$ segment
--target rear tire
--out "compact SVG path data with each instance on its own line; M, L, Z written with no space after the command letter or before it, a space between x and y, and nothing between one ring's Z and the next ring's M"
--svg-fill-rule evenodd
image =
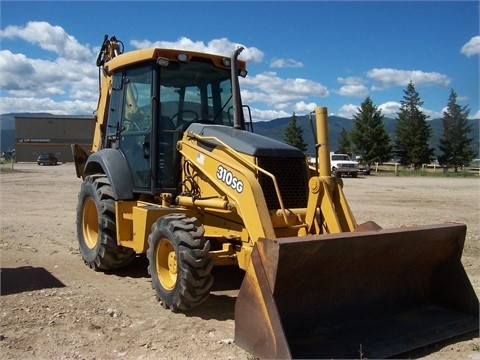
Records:
M149 247L147 253L147 257L149 261L148 271L151 276L152 286L156 292L156 298L161 301L162 306L175 312L188 311L198 306L208 298L213 281L211 273L213 263L209 256L210 242L203 237L204 227L195 225L196 219L183 214L169 214L160 218L153 224L151 233L148 239Z
M106 176L87 176L82 184L78 198L77 215L77 236L82 257L86 265L95 270L111 270L120 268L132 262L136 255L133 249L128 248L117 245L116 234L115 209L115 203L112 188Z

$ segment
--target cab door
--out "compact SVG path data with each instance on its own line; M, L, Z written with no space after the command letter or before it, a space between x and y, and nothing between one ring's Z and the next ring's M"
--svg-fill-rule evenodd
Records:
M127 160L132 175L133 191L138 192L150 192L152 185L151 157L152 129L152 98L153 86L152 81L153 75L152 64L141 65L141 66L125 70L120 74L116 74L112 90L111 107L107 129L107 142L110 137L110 143L120 150ZM121 86L118 86L117 82L121 82Z

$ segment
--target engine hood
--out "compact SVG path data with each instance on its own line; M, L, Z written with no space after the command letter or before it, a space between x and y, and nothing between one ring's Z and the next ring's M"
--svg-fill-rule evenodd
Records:
M257 157L270 157L301 158L305 158L305 154L300 150L292 146L270 138L243 130L237 129L230 127L219 125L209 125L198 123L193 123L188 127L186 131L190 131L196 134L204 136L214 137L227 144L240 153ZM213 146L213 140L211 143Z

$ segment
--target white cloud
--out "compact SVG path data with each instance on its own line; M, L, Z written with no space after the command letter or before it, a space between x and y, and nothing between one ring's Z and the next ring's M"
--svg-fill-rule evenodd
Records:
M296 114L300 115L304 114L308 114L313 111L315 110L315 109L318 105L315 103L314 102L306 103L304 101L300 101L295 104L293 109Z
M362 85L344 85L337 90L336 93L342 96L356 97L361 98L366 97L368 94L368 89L366 86Z
M200 52L204 52L221 55L230 56L238 46L243 46L244 50L240 53L239 58L248 62L258 63L263 61L264 55L262 51L254 47L248 47L238 43L234 43L225 38L215 39L210 41L206 44L202 41L192 41L190 38L182 37L173 42L163 41L135 40L130 41L131 45L138 49L154 47L158 47L189 50Z
M55 114L91 114L96 107L96 103L98 96L98 73L94 61L94 52L86 46L79 44L75 38L67 33L59 26L53 26L45 22L29 22L25 27L9 26L0 32L0 38L20 39L46 50L55 53L58 57L51 59L32 58L20 53L14 53L9 50L0 50L0 86L2 94L0 101L0 112L4 113L13 112L49 112Z
M460 52L468 57L480 54L480 36L473 36L467 43L463 45L460 51Z
M51 98L45 97L0 97L0 109L1 113L20 112L48 112L57 115L88 115L92 114L92 109L96 109L96 102L90 102L79 100L71 100L57 101Z
M345 77L347 78L338 77L337 80L339 83L344 84L339 89L334 92L337 94L343 96L362 98L367 96L369 92L367 87L363 84L364 80L358 77Z
M389 117L396 117L401 105L400 102L390 101L388 101L377 106L378 108L384 116Z
M0 89L7 89L17 90L21 88L23 84L16 79L15 78L15 74L22 74L25 80L26 80L35 73L35 69L26 56L22 54L14 54L8 50L2 50L0 53Z
M63 57L80 61L87 61L91 58L92 54L91 50L86 46L82 45L72 36L66 33L62 27L58 26L53 26L47 22L31 21L25 27L13 26L8 26L3 30L0 31L0 38L4 38L13 39L17 38L22 39L32 44L40 46L42 49L53 52Z
M378 110L380 110L382 115L386 117L392 118L396 118L401 106L400 102L391 101L387 101L377 106ZM341 106L338 112L331 114L350 119L359 112L360 105L346 104ZM420 110L431 119L441 117L443 113L437 112L421 107Z
M93 94L97 92L98 85L96 68L93 64L93 60L89 63L83 63L71 60L67 60L59 57L53 61L38 59L31 59L22 54L14 54L8 50L2 50L0 53L0 87L2 91L14 96L25 97L43 97L47 95L69 95L75 97L69 92L74 91L82 90L82 92L88 91Z
M401 103L399 102L392 101L388 101L379 105L378 104L378 108L385 117L396 118L399 111L400 111ZM441 117L442 115L442 111L438 112L439 111L434 111L420 106L419 110L421 111L431 119Z
M328 89L319 83L310 80L299 78L294 79L290 78L284 79L280 77L274 72L265 72L259 74L241 79L242 91L242 97L245 103L264 102L277 109L286 109L293 108L292 102L305 100L309 97L324 97L329 95Z
M268 121L273 119L286 117L290 117L292 114L285 111L279 110L281 111L271 110L262 110L255 108L251 108L252 118L253 121Z
M417 86L425 85L428 86L448 86L451 81L446 75L435 72L426 72L419 70L402 70L387 68L375 68L367 71L367 77L372 80L377 81L381 84L372 86L372 90L376 90L388 88L392 86L406 86L411 81Z
M293 59L273 59L270 64L271 69L272 68L300 68L304 66L302 62L297 61Z
M335 115L342 117L348 118L349 119L353 118L353 117L358 111L359 106L358 105L350 104L344 104Z

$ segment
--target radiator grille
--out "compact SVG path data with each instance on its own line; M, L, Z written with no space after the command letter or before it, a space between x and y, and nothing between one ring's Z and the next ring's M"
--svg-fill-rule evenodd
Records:
M307 207L308 191L307 173L305 163L305 159L301 158L276 158L264 157L258 159L258 165L265 170L274 175L277 181L285 208L303 208ZM267 206L269 210L279 209L280 207L273 182L266 174L259 173L259 181L262 188Z

